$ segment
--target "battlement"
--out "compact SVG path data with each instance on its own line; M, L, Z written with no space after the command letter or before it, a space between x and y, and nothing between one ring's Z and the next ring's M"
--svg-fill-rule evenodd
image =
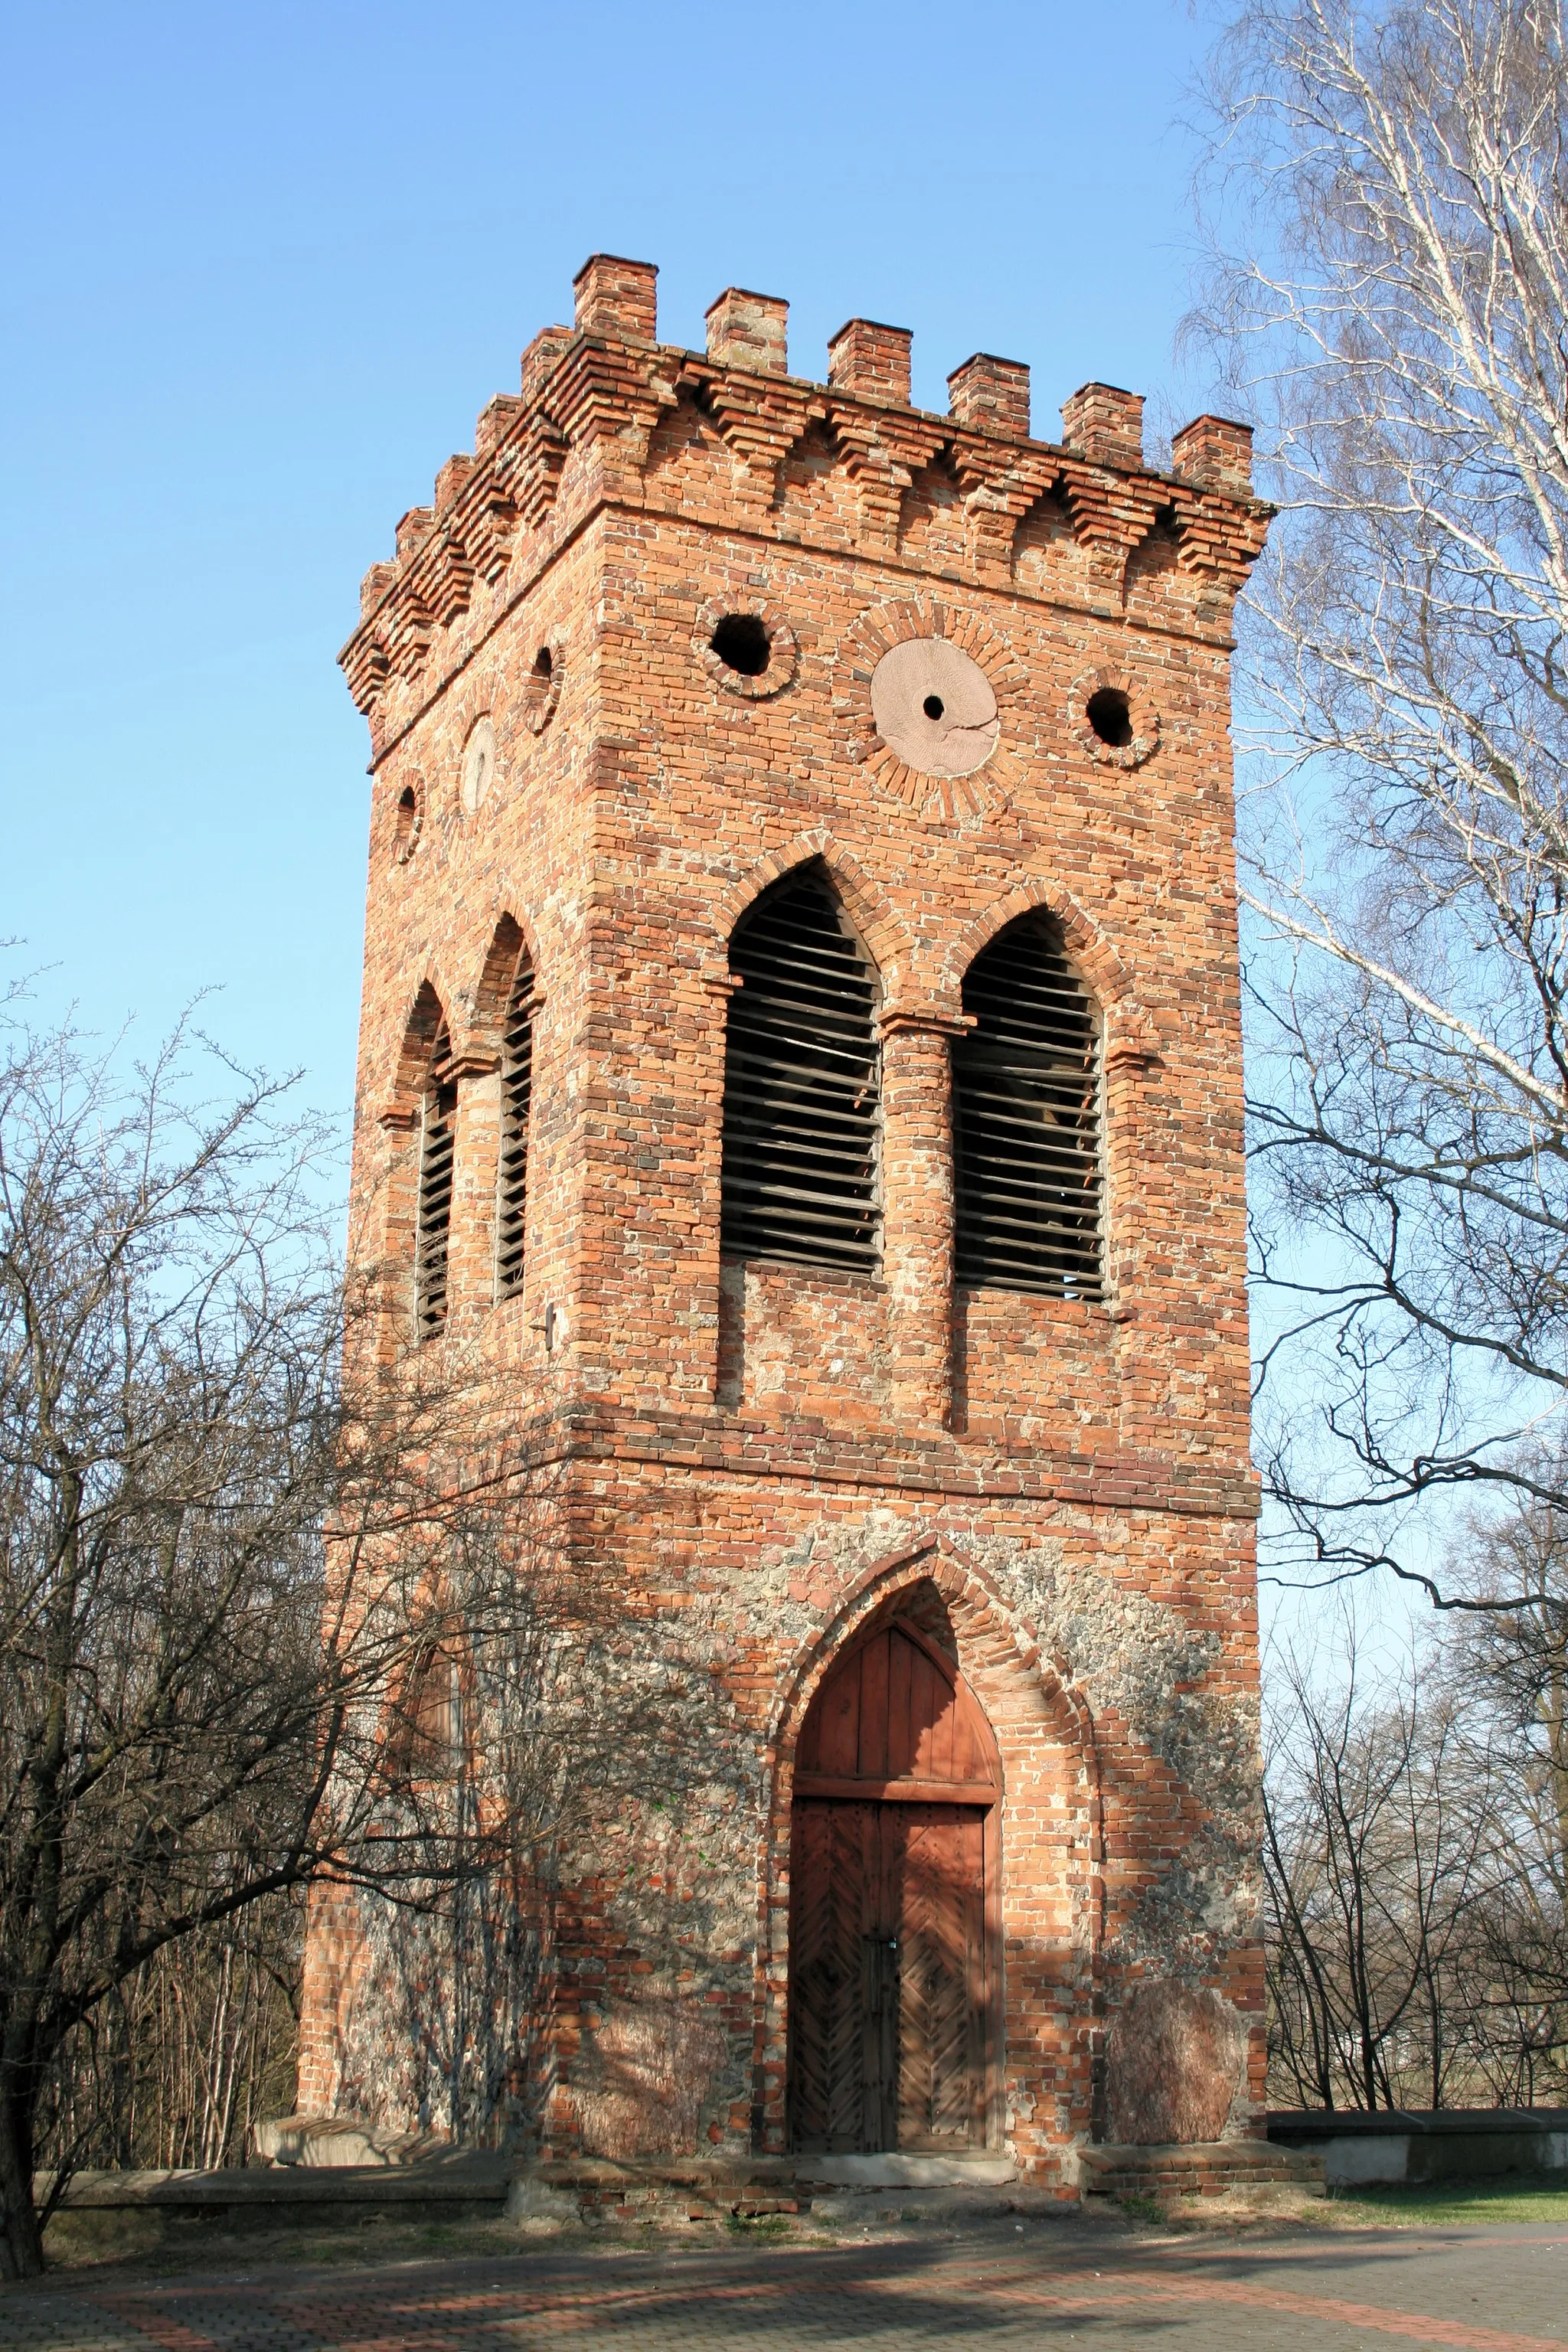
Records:
M1012 587L1019 529L1042 501L1056 501L1095 570L1092 599L1119 593L1131 552L1158 530L1173 537L1178 567L1214 586L1214 628L1227 630L1230 602L1259 551L1270 509L1250 493L1250 427L1204 415L1174 436L1171 472L1143 465L1141 397L1105 384L1088 383L1063 403L1060 443L1031 438L1029 370L1024 363L979 352L952 373L945 416L910 404L910 331L858 317L831 339L826 383L788 373L786 301L731 287L709 308L703 353L658 342L655 265L596 254L576 274L574 325L546 327L522 354L520 394L497 396L478 418L474 453L454 455L438 471L431 504L411 509L397 524L395 561L372 565L361 587L361 622L339 658L380 751L389 690L419 681L421 701L469 650L474 625L485 629L527 590L556 551L603 503L668 510L668 496L650 476L649 451L660 425L686 402L724 442L733 468L724 520L759 537L784 537L776 500L784 462L813 435L850 492L851 544L839 552L898 563L900 505L915 478L934 467L951 473L963 510L963 551L949 575L974 587ZM813 544L810 522L789 534Z

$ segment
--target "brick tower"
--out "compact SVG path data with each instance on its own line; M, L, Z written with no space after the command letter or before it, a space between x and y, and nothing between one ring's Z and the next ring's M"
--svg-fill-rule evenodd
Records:
M911 406L908 332L854 319L830 342L826 383L789 373L784 302L731 289L709 310L704 353L659 343L652 266L595 255L575 279L575 319L529 345L519 394L496 398L367 580L342 666L371 729L374 784L355 1165L358 1244L384 1267L401 1346L466 1352L535 1477L548 1474L565 1569L631 1655L670 1658L694 1685L675 1833L644 1788L629 1788L557 1906L548 2016L531 2056L538 2133L558 2153L997 2148L1068 2192L1086 2141L1204 2142L1248 2131L1262 2090L1262 1975L1257 1928L1255 1488L1248 1465L1240 1049L1228 719L1231 605L1265 533L1244 427L1205 415L1175 436L1168 474L1144 467L1140 398L1096 383L1066 402L1060 444L1031 439L1027 369L979 354L952 373L946 415ZM439 2085L415 2090L390 1984L398 1931L340 1899L311 1916L300 2105L441 2123Z

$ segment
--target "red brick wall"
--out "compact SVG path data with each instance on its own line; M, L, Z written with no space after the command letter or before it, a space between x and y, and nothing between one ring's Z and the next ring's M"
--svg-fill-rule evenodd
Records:
M524 357L524 398L485 412L479 463L443 472L441 513L405 520L397 563L374 568L343 664L371 724L374 771L355 1171L355 1249L389 1267L387 1352L409 1339L414 1091L406 1028L422 982L437 990L463 1068L448 1349L478 1352L500 1422L557 1457L583 1503L575 1566L642 1647L710 1676L726 1762L711 1778L718 1892L703 1906L584 1887L554 2129L574 2132L573 2065L647 1972L724 2024L703 2129L721 2141L779 2140L785 2027L788 1742L803 1685L860 1618L865 1577L932 1579L1002 1744L1009 2134L1046 2172L1094 2125L1094 2060L1131 1975L1215 1984L1259 2023L1251 1795L1256 1671L1229 717L1230 604L1267 520L1245 489L1240 427L1194 428L1191 476L1148 474L1136 462L1137 402L1093 386L1068 406L1079 447L1018 439L1027 374L991 360L955 372L953 418L910 410L898 331L851 321L826 386L783 374L784 306L747 295L714 306L711 359L655 343L652 275L618 261L584 272L579 331L552 330ZM823 861L876 969L884 1052L884 1264L876 1278L719 1260L719 1193L728 937L757 891L807 857ZM967 961L1028 906L1054 908L1104 1022L1106 1303L952 1289L949 1055ZM966 644L997 693L998 750L962 787L908 773L875 731L868 676L885 646L925 634ZM485 971L503 916L525 933L539 982L526 1274L520 1297L491 1304L498 1033ZM300 2104L337 2096L322 1913L311 1946ZM760 611L776 634L769 674L739 682L705 648L722 610ZM1098 684L1128 691L1142 756L1106 752L1083 717ZM463 745L483 714L497 730L496 777L477 812L461 805ZM396 805L412 785L422 814L414 854L395 856ZM553 708L543 723L535 656L552 648Z

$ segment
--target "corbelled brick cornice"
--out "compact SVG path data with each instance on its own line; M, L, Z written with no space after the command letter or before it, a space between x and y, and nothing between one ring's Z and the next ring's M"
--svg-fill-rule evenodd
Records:
M1228 602L1260 551L1270 509L1245 488L1246 429L1203 418L1176 441L1192 455L1192 470L1164 474L1006 432L1007 404L985 411L960 383L954 397L963 415L945 417L828 384L730 365L702 354L598 332L550 328L535 339L523 362L523 394L495 398L479 419L475 452L447 460L430 507L412 509L398 527L396 561L372 566L362 586L362 621L339 656L355 700L377 731L378 706L393 683L411 680L434 662L432 690L447 670L441 644L482 593L503 610L600 505L658 505L647 463L655 428L682 398L693 402L733 453L735 522L764 537L778 534L773 501L783 461L814 426L821 429L857 494L858 554L896 561L902 498L922 470L940 461L953 468L968 522L968 566L975 586L994 585L1008 573L1018 523L1042 498L1060 500L1077 541L1117 582L1134 549L1161 523L1175 532L1182 570L1208 576Z

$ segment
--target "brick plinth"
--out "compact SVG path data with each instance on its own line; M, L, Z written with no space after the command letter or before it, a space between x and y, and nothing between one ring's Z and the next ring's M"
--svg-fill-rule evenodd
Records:
M1244 2141L1180 2145L1100 2145L1079 2151L1080 2187L1084 2196L1116 2198L1213 2198L1292 2188L1312 2197L1325 2195L1322 2156L1271 2147L1265 2141Z
M853 319L838 331L828 345L829 380L835 386L860 397L908 405L910 393L910 332L862 319Z
M981 430L989 430L1016 440L1027 440L1030 424L1030 371L1026 365L986 354L976 354L948 377L952 415L963 425Z
M1243 478L1240 429L1200 419L1169 476L1143 469L1135 396L1092 385L1069 403L1064 446L1028 439L1028 371L981 355L954 373L951 416L910 407L908 334L856 320L836 338L827 383L786 374L784 302L730 289L712 309L703 353L658 344L652 267L597 256L578 278L576 323L534 339L521 376L370 574L343 666L371 729L374 782L354 1181L354 1246L387 1272L386 1354L409 1344L420 1056L443 1015L460 1076L447 1331L430 1344L474 1381L474 1449L517 1461L519 1515L549 1491L554 1553L628 1674L654 1661L671 1689L668 1801L629 1783L557 1906L548 2015L507 2079L529 2073L542 2146L574 2159L784 2152L792 1744L829 1663L882 1611L905 1611L945 1646L983 1705L1000 1756L998 2131L1025 2170L1069 2189L1079 2147L1104 2130L1107 2074L1136 1983L1222 1997L1203 2048L1247 2053L1235 2076L1194 2091L1243 2124L1262 2090L1262 1979L1257 1928L1255 1485L1248 1463L1240 1046L1228 719L1231 605L1268 521ZM720 1195L730 938L762 890L808 864L826 875L874 973L882 1066L879 1264L861 1273L720 1256ZM1094 1005L1102 1086L1103 1298L954 1286L951 1041L965 1032L964 971L1005 924L1047 909ZM396 1928L337 1894L312 1913L299 2105L441 2125L437 2034L404 2000ZM946 639L984 673L979 765L929 772L878 733L871 674L910 638ZM500 1087L498 940L522 938L536 982L524 1279L500 1305L492 1278ZM726 613L761 627L767 662L737 671L714 648ZM464 750L481 718L494 729L494 771L478 806L464 803ZM1131 740L1096 734L1089 700L1124 697Z

